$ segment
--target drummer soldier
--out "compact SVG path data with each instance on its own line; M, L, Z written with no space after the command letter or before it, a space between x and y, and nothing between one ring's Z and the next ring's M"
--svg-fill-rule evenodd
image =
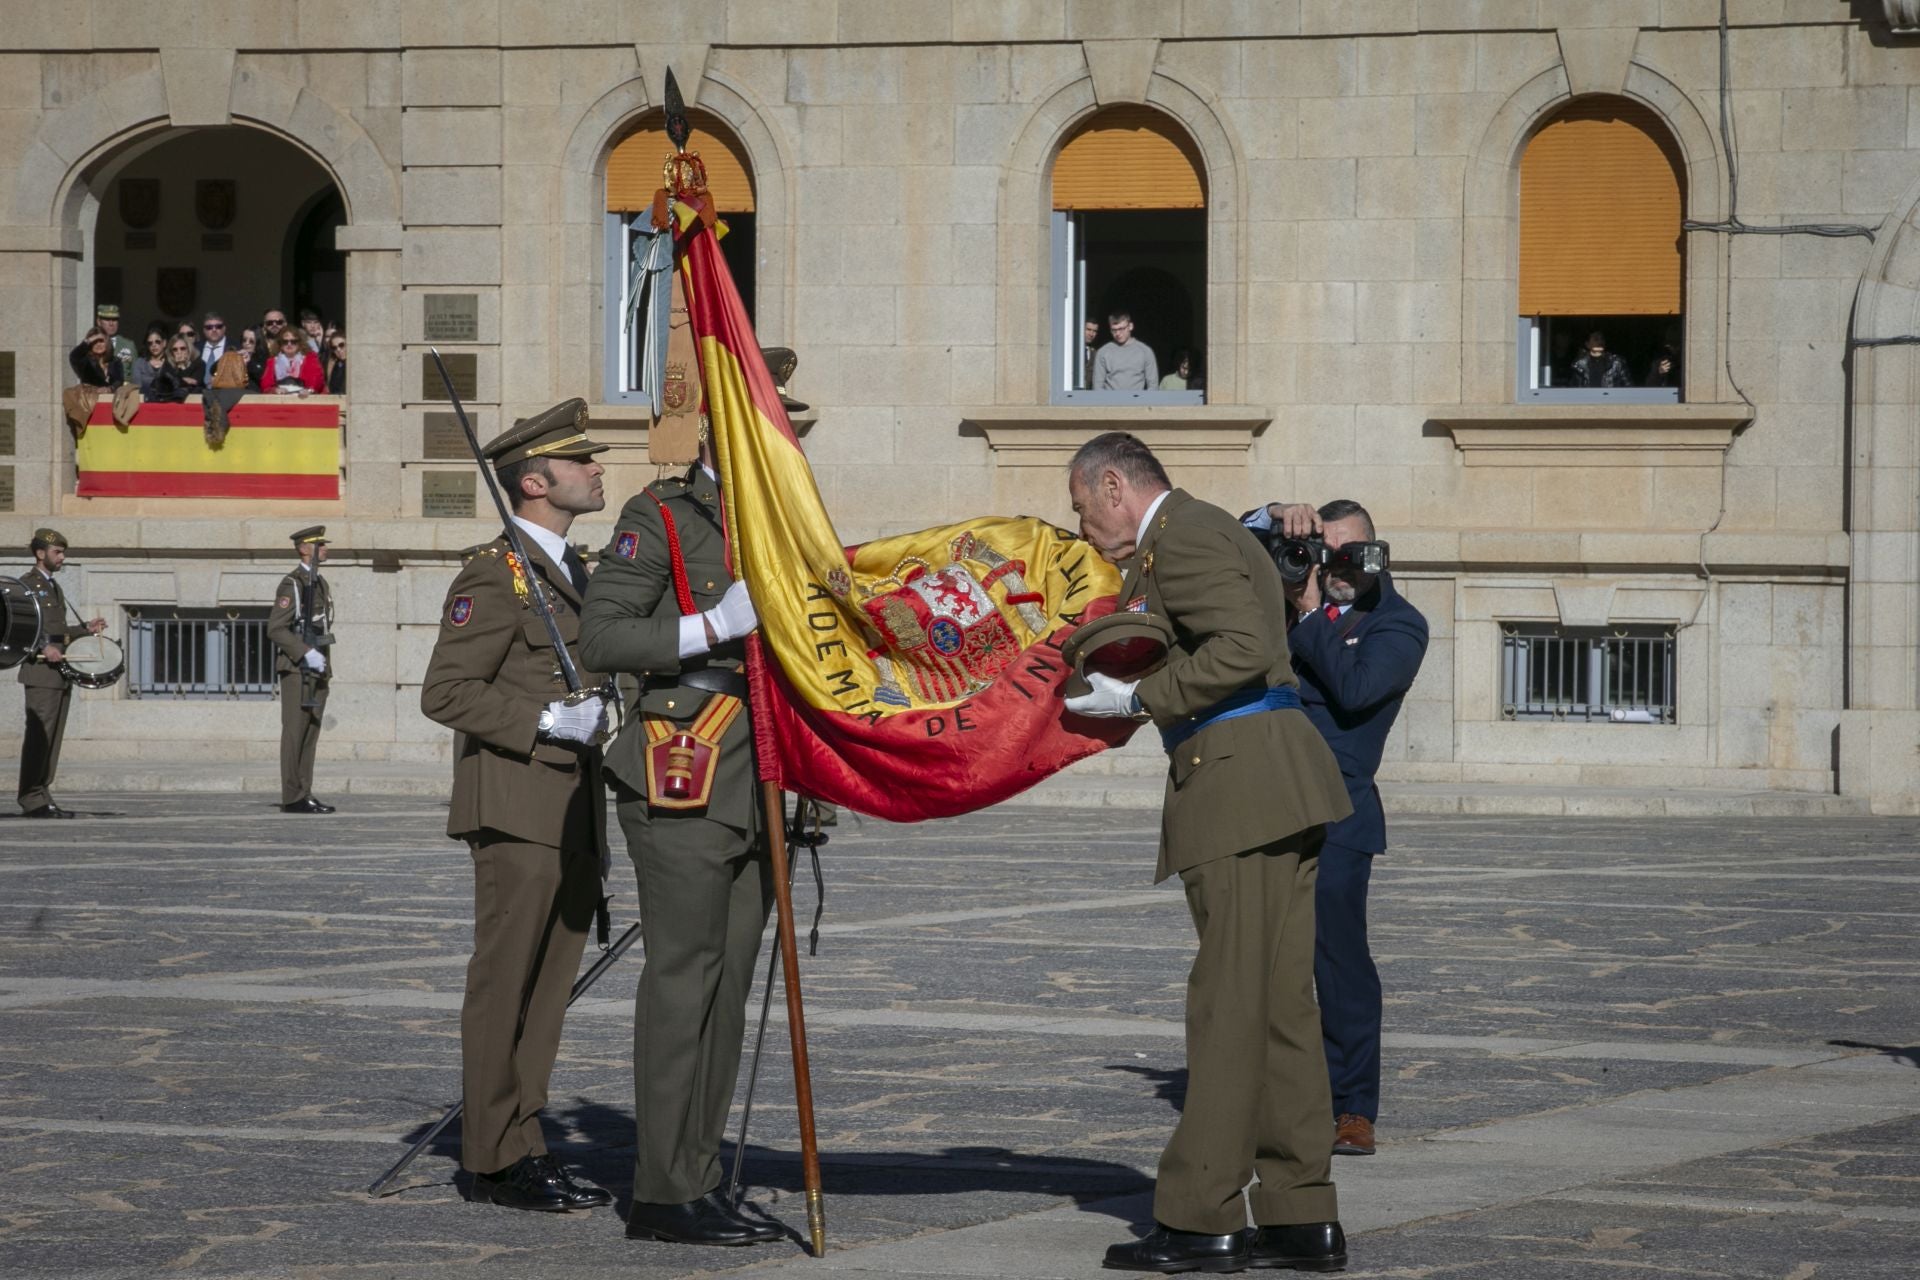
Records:
M330 658L332 612L330 591L318 568L327 557L326 527L313 525L291 535L299 563L280 583L268 620L267 637L277 648L276 662L281 710L281 810L290 813L327 814L335 809L311 795L315 753L332 672Z
M26 818L73 818L75 814L56 805L49 791L56 771L72 687L57 668L64 658L64 647L71 637L68 603L54 578L65 562L68 541L61 533L49 528L39 528L29 542L36 565L19 578L24 588L36 598L41 616L43 646L19 667L19 681L25 688L26 725L20 765L18 800ZM87 633L98 634L106 627L103 617L84 622Z

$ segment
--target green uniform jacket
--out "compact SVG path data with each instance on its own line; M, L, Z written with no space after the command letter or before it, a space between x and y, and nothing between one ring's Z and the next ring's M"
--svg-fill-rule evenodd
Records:
M645 793L645 716L665 717L684 724L697 714L709 693L680 684L682 672L706 667L739 668L745 649L739 641L682 662L679 656L680 611L673 586L664 523L653 493L672 513L696 610L715 606L735 580L727 570L718 484L697 467L688 475L661 479L627 502L591 581L582 618L583 655L597 670L633 674L642 680L641 716L633 717L607 752L606 770L633 792ZM706 817L743 831L752 827L754 781L749 714L742 713L724 735Z
M1225 511L1175 488L1160 505L1127 572L1120 597L1123 604L1145 595L1148 610L1170 619L1177 639L1165 666L1141 680L1136 690L1142 705L1162 730L1203 716L1229 696L1250 688L1297 687L1287 643L1283 585L1272 559L1251 533ZM1351 805L1336 762L1320 734L1299 709L1282 709L1231 719L1199 731L1171 754L1156 881L1207 862L1258 847L1309 827L1348 816Z
M323 634L331 631L332 619L330 589L322 576L316 572L309 575L297 569L281 580L267 623L267 637L277 648L275 663L276 675L285 675L302 670L302 658L309 647L317 647L328 660L328 669L321 679L329 679L333 673L329 645L311 646L300 636L300 625L303 608L314 630Z
M600 856L606 855L604 792L600 777L600 750L537 741L538 721L547 704L568 693L545 624L533 607L515 593L505 536L474 550L449 590L421 694L422 713L456 732L454 782L447 833L461 839L487 829L524 841L558 847L577 788L586 784ZM567 575L525 538L533 572L539 573L567 648L579 664L580 601ZM601 678L582 668L580 678L589 687Z
M65 647L72 635L68 619L68 607L62 590L52 576L44 573L36 566L20 574L19 582L38 599L42 623L42 647L49 644ZM24 686L46 688L63 688L68 684L55 667L44 662L36 650L19 665L17 681Z

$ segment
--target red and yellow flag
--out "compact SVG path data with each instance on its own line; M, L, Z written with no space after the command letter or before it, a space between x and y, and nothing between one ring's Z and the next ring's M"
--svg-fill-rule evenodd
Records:
M207 445L200 403L145 403L125 428L114 424L110 400L99 401L76 448L79 496L333 500L340 498L340 404L336 401L316 403L284 398L243 399L228 412L229 432L219 449Z
M1061 686L1068 674L1057 649L1078 624L1112 610L1120 579L1114 570L1074 534L1034 518L985 517L845 548L837 535L710 228L683 217L681 263L721 478L735 573L748 582L762 624L748 651L760 775L791 790L895 821L950 816L995 804L1132 733L1132 722L1063 721Z

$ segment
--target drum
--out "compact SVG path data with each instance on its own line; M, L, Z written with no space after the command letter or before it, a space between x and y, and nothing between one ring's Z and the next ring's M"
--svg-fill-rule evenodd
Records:
M125 672L124 652L117 642L103 635L86 634L74 638L64 646L64 657L56 669L69 683L86 690L100 690L113 687Z
M43 627L39 598L18 580L10 577L0 577L0 670L17 666L43 647Z

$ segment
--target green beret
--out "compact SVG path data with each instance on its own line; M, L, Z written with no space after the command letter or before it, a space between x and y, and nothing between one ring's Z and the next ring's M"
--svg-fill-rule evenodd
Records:
M69 545L67 538L59 532L51 528L43 527L35 530L32 536L29 550L36 550L44 547L57 546L63 549L67 549Z

